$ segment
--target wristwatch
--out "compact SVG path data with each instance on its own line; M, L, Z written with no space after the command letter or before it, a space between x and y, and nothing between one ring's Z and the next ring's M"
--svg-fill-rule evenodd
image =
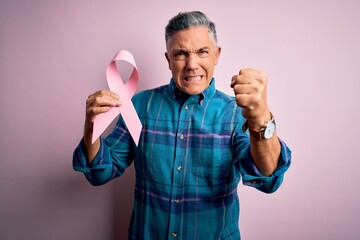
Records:
M264 140L269 139L273 136L276 131L276 123L274 118L271 112L270 111L271 119L264 124L259 130L252 128L247 120L245 120L247 121L243 124L242 129L244 132L248 129L251 136L255 137L258 140Z

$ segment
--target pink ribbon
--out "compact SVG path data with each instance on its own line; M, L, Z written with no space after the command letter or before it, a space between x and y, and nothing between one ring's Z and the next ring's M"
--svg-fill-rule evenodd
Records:
M125 50L120 50L114 57L107 67L106 74L108 85L111 91L117 93L120 97L122 104L120 107L112 107L108 112L97 115L94 121L93 129L92 144L99 137L117 116L117 115L121 113L127 127L136 145L138 145L139 140L142 127L142 125L130 98L135 94L139 79L138 71L136 65L133 55L129 52ZM126 61L134 67L132 72L128 80L124 84L119 73L117 69L116 61Z

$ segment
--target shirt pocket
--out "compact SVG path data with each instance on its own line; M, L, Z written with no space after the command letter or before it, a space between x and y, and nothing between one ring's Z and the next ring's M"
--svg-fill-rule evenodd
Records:
M229 149L218 149L211 145L206 145L202 147L195 149L191 165L192 169L192 174L197 177L204 178L215 179L226 178L230 173L232 162L231 153Z

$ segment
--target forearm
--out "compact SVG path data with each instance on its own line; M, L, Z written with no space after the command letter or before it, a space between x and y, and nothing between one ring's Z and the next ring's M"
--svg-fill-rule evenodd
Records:
M100 148L100 142L99 137L93 144L92 141L92 135L93 123L85 123L84 132L84 149L86 157L88 164L91 164L96 155Z
M121 106L121 102L118 95L114 93L107 90L100 90L93 94L89 95L86 101L86 116L84 130L84 149L86 157L88 164L91 164L93 160L100 148L100 141L98 138L93 144L92 142L93 128L93 124L95 119L98 114L101 114L109 111L111 107L117 107Z
M112 161L109 150L105 144L100 144L100 148L98 152L91 162L88 161L87 153L85 148L85 144L84 142L85 138L84 137L75 150L73 156L73 166L74 170L84 173L89 182L93 185L100 185L105 183L111 180L114 175L112 171L115 170L112 165Z
M280 143L275 133L270 139L264 140L260 140L255 138L250 135L250 151L255 164L260 171L262 175L266 176L270 176L274 172L278 165L279 157L280 157L281 149Z

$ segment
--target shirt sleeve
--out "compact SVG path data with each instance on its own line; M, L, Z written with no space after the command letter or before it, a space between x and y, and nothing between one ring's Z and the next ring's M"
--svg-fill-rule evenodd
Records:
M73 169L76 171L83 172L88 181L93 185L98 186L106 183L114 178L121 176L127 167L132 163L131 138L127 130L124 126L122 119L120 118L113 132L107 138L100 137L100 148L91 164L88 164L85 156L83 138L73 153Z
M243 184L245 185L254 187L259 190L266 193L270 193L274 192L279 188L282 183L284 177L284 173L286 172L290 165L291 161L291 151L281 139L279 139L281 147L281 151L279 160L278 165L272 175L268 176L263 176L258 169L255 164L250 153L250 144L245 148L243 156L241 158L240 166L240 170L242 177Z
M233 141L233 155L234 163L237 168L240 172L242 179L243 185L254 187L259 190L266 193L270 193L274 192L279 188L282 183L285 173L289 167L291 163L291 151L283 141L279 139L281 147L281 151L277 168L275 170L272 175L268 176L263 176L256 166L250 152L250 140L248 132L244 133L241 128L242 124L245 120L241 115L240 121L236 124Z

